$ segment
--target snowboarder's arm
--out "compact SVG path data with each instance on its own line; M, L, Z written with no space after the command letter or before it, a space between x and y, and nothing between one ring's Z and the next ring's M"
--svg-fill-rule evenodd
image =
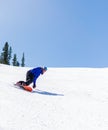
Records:
M36 79L34 79L33 84L33 88L36 88Z

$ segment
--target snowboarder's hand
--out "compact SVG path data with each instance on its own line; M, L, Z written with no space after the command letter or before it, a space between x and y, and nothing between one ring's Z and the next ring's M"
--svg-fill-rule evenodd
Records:
M34 83L33 88L36 88L36 85Z

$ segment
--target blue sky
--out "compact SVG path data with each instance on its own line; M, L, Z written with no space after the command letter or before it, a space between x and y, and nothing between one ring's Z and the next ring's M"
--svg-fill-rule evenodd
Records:
M0 3L0 46L1 52L6 41L11 46L13 50L13 54L16 53L20 63L23 51L25 54L25 60L26 66L33 67L37 66L60 67L108 67L108 0L1 0Z

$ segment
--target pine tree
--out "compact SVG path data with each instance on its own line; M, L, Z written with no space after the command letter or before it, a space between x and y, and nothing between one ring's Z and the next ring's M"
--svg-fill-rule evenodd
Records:
M3 57L1 53L0 59L0 63L3 63Z
M13 65L13 66L17 66L17 57L15 53L13 57L13 63L12 61Z
M23 53L21 66L24 67L25 65L25 58L24 53Z
M0 58L0 62L4 64L8 64L9 66L11 57L12 50L11 46L9 49L9 45L8 42L6 42L3 48L3 52L1 54Z
M13 63L12 61L13 66L20 66L20 64L17 60L17 55L15 53L13 57Z
M12 56L12 48L10 47L9 46L8 42L6 42L2 50L2 52L0 56L0 63L10 65L10 61L12 57L11 54ZM13 55L12 64L14 66L20 66L20 64L17 60L17 55L15 54ZM24 52L22 58L21 62L22 60L21 66L24 67L25 65L25 61Z
M12 56L12 48L10 46L9 51L9 62L12 57L11 54ZM10 62L9 63L10 65Z
M20 66L20 64L17 60L17 66Z
M1 53L0 58L0 63L3 63L3 53Z

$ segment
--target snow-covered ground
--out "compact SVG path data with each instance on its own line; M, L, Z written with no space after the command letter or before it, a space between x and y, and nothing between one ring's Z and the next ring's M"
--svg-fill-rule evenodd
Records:
M31 68L25 68L9 66L0 64L0 130L108 130L108 68L48 68L48 71L43 75L41 75L37 81L37 88L36 92L32 93L19 89L15 88L13 85L16 81L25 80L26 71Z

